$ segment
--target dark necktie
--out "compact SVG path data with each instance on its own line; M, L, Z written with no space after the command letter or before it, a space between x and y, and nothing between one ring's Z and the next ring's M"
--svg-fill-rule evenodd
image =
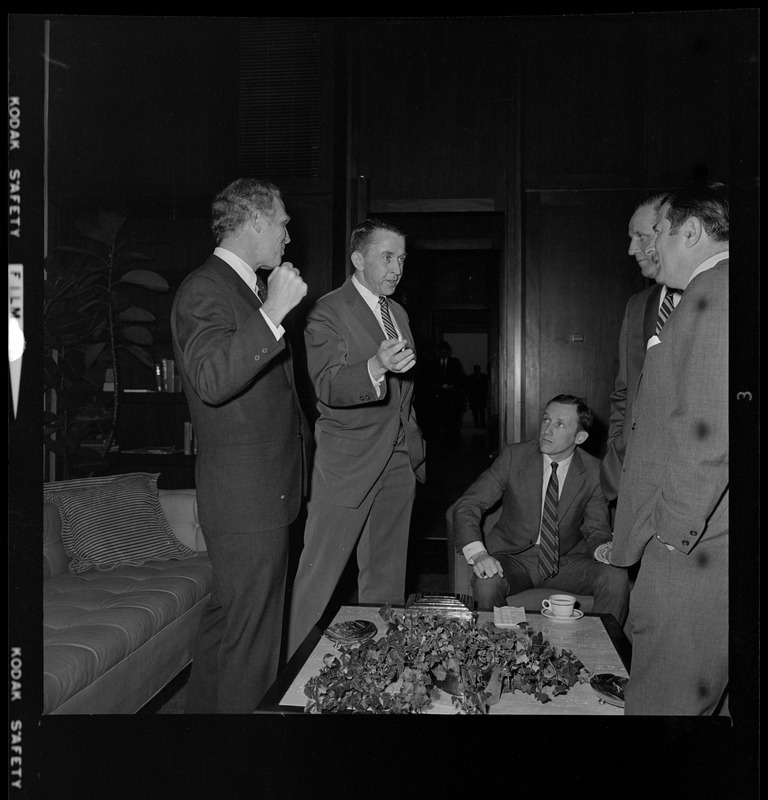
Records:
M558 462L551 462L552 471L547 487L543 509L540 532L540 546L538 568L540 574L544 579L554 576L558 571L559 549L558 516L558 491L559 485L556 472L558 466Z
M257 274L256 279L256 284L257 292L262 304L266 301L267 297L267 284L261 276Z
M379 296L378 302L380 306L383 325L388 339L397 339L398 335L392 320L389 309L387 298L384 296Z
M675 297L678 293L677 290L668 290L660 307L655 330L656 335L659 335L669 316L674 309L674 301Z

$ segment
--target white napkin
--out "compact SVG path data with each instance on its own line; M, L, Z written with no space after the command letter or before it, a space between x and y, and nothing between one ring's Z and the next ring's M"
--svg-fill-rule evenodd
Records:
M494 626L501 628L512 628L527 620L524 607L519 608L507 606L501 607L494 607Z

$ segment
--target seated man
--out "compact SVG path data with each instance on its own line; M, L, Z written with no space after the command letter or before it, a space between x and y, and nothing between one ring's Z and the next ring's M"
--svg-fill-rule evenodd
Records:
M549 402L544 411L538 439L509 445L454 504L453 521L457 545L473 568L471 582L479 610L492 610L494 606L504 606L508 595L539 587L594 596L593 612L611 613L622 627L628 611L629 587L627 570L609 565L603 554L612 538L608 507L599 479L599 460L576 447L586 441L594 415L579 397L559 394ZM501 499L501 516L482 542L481 519Z

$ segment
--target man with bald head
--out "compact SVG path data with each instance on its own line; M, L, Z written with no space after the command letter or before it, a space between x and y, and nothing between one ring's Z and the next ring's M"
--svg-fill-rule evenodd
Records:
M600 479L608 503L617 500L623 460L630 431L624 421L631 417L633 397L642 368L648 340L655 334L660 311L667 294L667 288L658 282L633 295L628 301L621 327L619 349L619 366L613 391L610 396L611 405L607 449L600 466ZM663 194L655 194L642 201L636 208L629 222L628 233L630 238L629 255L634 256L644 278L655 281L659 270L658 258L653 247L654 237L653 226L657 218ZM667 301L676 305L681 294L676 293Z

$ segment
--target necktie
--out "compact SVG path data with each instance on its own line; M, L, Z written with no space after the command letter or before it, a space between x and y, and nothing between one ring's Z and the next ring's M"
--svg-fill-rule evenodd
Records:
M558 479L556 474L558 462L551 462L552 471L547 487L544 504L540 532L540 546L538 568L540 574L544 579L554 576L558 571L559 547L558 520Z
M261 276L257 274L257 281L256 285L257 293L263 304L267 300L267 284Z
M660 307L655 330L656 335L659 335L670 314L674 309L674 302L675 296L679 293L675 290L668 290Z
M387 298L384 296L379 296L378 302L380 306L383 325L388 339L397 339L398 335L392 320L389 309Z

